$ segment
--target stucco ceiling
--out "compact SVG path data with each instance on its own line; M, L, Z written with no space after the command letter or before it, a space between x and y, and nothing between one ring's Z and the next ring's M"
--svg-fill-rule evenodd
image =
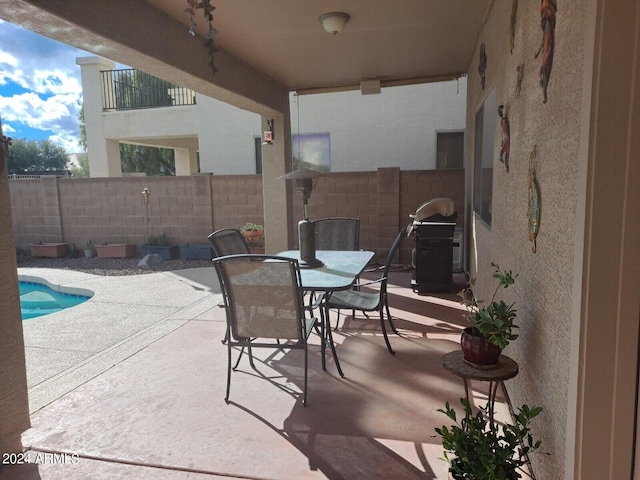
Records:
M494 0L211 0L215 6L214 26L217 30L216 43L228 58L236 58L233 69L245 64L251 72L257 72L289 90L348 88L358 88L362 79L379 79L385 84L414 83L463 75L471 65L478 36ZM0 0L0 17L50 37L122 63L153 71L155 63L126 62L135 57L135 50L151 43L158 49L173 50L172 43L188 36L189 14L185 11L188 0L85 0L78 2L63 0ZM324 31L319 20L320 15L333 11L345 12L351 17L345 29L335 36ZM205 36L208 28L201 10L196 18L199 35ZM220 72L216 81L224 85L225 72ZM155 58L161 61L166 59L156 53Z
M492 0L339 0L321 1L299 0L214 0L214 26L218 31L216 42L223 49L292 90L359 85L362 79L379 78L384 81L422 80L428 77L453 76L465 73L472 59L477 38ZM324 31L319 20L320 15L336 11L350 14L350 20L342 32L334 36ZM187 25L190 17L185 12L186 0L148 0L149 3ZM196 17L199 33L206 36L207 26L203 18Z

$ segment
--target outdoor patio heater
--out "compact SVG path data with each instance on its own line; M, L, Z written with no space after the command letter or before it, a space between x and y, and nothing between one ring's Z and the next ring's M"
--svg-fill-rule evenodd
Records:
M308 200L310 196L317 178L323 175L321 172L309 169L298 169L278 178L282 179L294 181L296 190L302 194L303 204L303 219L298 223L298 227L300 258L299 264L301 268L317 268L323 266L323 262L316 258L315 233L315 225L309 220L308 211Z

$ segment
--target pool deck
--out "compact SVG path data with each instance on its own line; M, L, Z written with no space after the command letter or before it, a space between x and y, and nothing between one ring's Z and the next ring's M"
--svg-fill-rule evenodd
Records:
M459 348L459 334L464 323L455 293L419 295L409 289L410 272L392 272L389 283L390 308L401 334L389 336L397 355L388 354L375 315L371 321L344 311L334 336L345 377L339 377L330 356L326 372L321 369L319 341L313 334L309 357L308 407L302 407L300 388L302 374L300 350L277 353L262 348L255 352L257 369L253 371L245 360L232 376L230 404L224 402L227 347L221 344L225 329L225 311L218 307L221 297L213 269L207 268L121 277L101 277L77 272L45 269L19 269L19 274L46 278L50 283L95 290L93 299L65 311L23 322L32 428L23 433L23 443L32 465L0 466L1 480L92 479L290 479L448 479L447 468L434 427L450 423L438 409L464 395L463 382L442 368L442 355ZM486 384L472 384L475 401L486 402ZM508 409L500 394L496 418L504 418Z

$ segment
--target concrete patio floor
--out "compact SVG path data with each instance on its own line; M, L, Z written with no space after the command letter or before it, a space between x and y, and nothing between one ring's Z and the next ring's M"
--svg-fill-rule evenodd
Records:
M442 369L441 355L459 348L459 333L464 324L456 293L418 295L409 288L411 271L392 272L389 285L391 311L401 335L389 335L397 355L388 354L376 317L341 315L340 327L333 333L345 377L338 376L332 359L327 357L327 371L321 371L319 339L312 334L309 355L308 407L304 408L301 400L302 351L275 352L258 348L255 372L244 359L232 377L230 404L224 403L227 346L221 344L225 327L225 311L217 306L221 299L213 269L197 269L123 277L100 277L77 272L41 269L19 269L19 274L44 278L54 284L95 290L92 300L66 311L24 322L32 428L23 434L23 445L32 465L0 466L0 479L24 480L47 479L297 479L448 479L447 468L434 428L449 422L439 411L446 401L456 404L464 392L462 381ZM479 403L486 399L486 384L473 384L473 395ZM499 395L498 419L506 416L507 408ZM457 274L454 292L464 284L464 277Z

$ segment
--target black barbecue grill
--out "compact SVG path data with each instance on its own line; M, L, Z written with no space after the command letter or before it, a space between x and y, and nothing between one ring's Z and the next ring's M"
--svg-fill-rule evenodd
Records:
M407 234L415 240L414 261L415 273L411 282L412 288L415 292L441 291L451 291L453 276L453 240L456 223L457 215L453 201L447 198L436 198L422 204L410 217L412 221L407 228Z

